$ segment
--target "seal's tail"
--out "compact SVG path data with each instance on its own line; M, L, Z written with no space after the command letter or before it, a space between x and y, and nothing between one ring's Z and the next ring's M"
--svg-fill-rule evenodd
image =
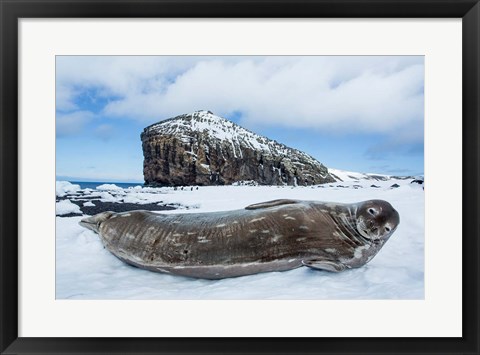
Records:
M94 231L98 233L100 224L111 217L114 213L115 212L109 211L105 212L99 213L93 216L84 218L79 222L80 225L86 228Z

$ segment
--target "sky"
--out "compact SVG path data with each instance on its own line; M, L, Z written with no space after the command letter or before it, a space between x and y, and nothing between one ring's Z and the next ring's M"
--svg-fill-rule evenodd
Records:
M140 134L146 126L171 117L200 110L209 110L254 132L308 153L328 167L359 172L395 175L422 175L424 170L424 56L56 56L56 179L80 181L143 182L143 158Z

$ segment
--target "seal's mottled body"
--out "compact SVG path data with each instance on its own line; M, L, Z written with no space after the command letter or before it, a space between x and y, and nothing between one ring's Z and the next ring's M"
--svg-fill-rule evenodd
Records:
M399 220L397 212L385 201L375 200L354 204L338 204L310 201L277 200L249 206L242 210L208 213L161 214L145 211L134 211L123 213L105 212L82 220L81 225L98 232L106 248L116 256L130 264L150 270L193 277L214 279L238 276L270 271L280 271L292 269L305 265L314 268L332 271L341 271L347 268L360 267L372 259L397 227Z

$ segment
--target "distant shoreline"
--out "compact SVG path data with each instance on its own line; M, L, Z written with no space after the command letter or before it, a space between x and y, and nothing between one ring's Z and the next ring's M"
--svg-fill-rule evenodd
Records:
M81 189L91 188L92 189L96 189L96 187L101 185L108 184L113 184L119 187L124 188L139 186L144 187L144 183L143 182L137 183L115 182L96 182L90 181L84 182L86 181L64 180L66 181L71 182L69 183L80 185Z

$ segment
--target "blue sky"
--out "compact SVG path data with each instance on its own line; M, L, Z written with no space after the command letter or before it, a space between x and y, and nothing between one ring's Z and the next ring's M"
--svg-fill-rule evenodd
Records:
M169 117L204 109L231 120L250 130L311 154L328 167L353 171L405 175L424 174L424 60L422 56L228 56L57 56L56 62L56 178L83 181L143 182L143 159L140 134L144 127Z

